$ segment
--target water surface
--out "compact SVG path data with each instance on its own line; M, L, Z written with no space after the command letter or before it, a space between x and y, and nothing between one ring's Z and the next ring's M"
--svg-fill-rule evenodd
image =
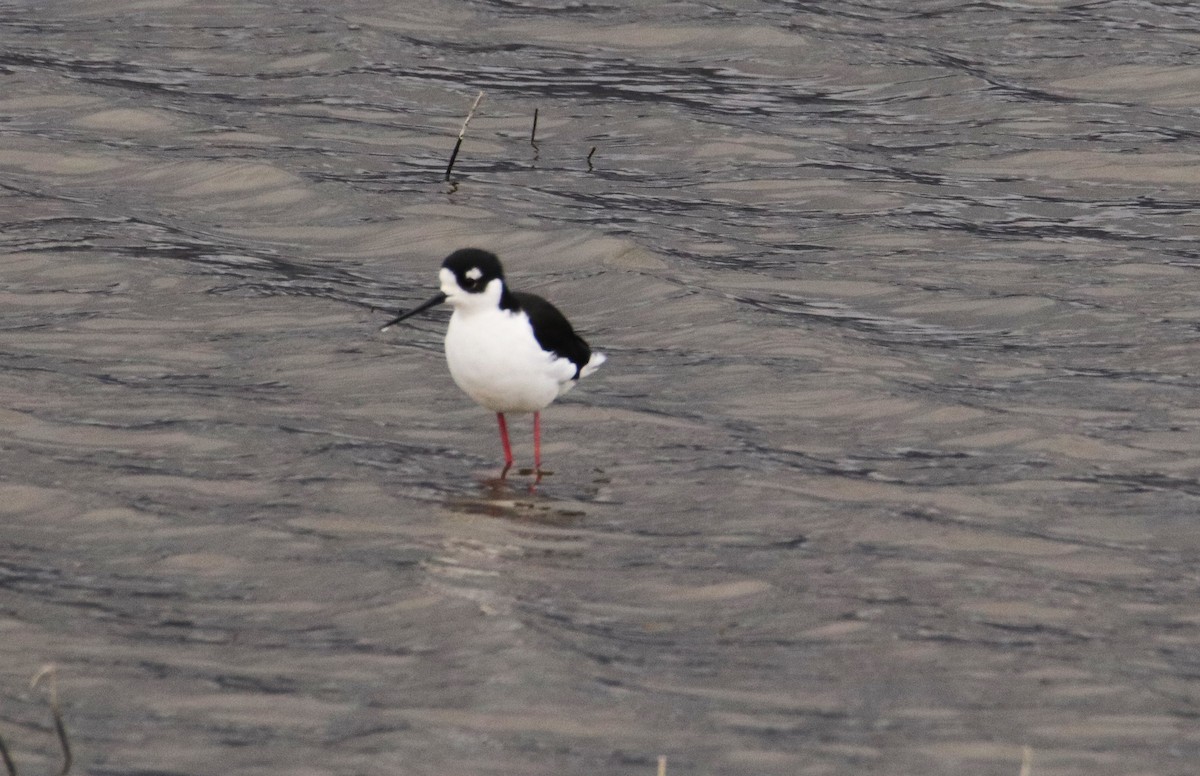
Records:
M80 772L92 774L649 774L664 754L671 774L1016 774L1028 744L1037 774L1191 774L1200 755L1198 330L1200 165L1194 60L1200 10L1177 3L459 3L141 2L95 2L0 2L0 414L0 729L26 772L47 772L58 757L42 698L26 681L45 662L55 662ZM428 297L442 256L468 244L498 251L515 286L552 297L610 362L544 416L545 456L554 472L533 495L524 476L499 487L495 420L456 391L440 358L445 312L378 334L383 315ZM477 92L485 91L449 184L442 178L453 141ZM513 419L518 462L531 457L528 420Z

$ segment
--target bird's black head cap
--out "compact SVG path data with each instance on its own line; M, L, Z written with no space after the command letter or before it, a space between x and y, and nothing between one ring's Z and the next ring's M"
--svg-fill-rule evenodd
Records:
M484 290L490 281L497 278L503 280L503 270L498 258L492 253L478 248L465 248L454 251L443 262L443 267L453 272L460 288L470 293L478 293Z
M491 281L497 279L504 281L504 275L502 265L495 254L479 248L465 248L454 251L443 262L443 268L450 270L455 276L456 281L460 288L469 293L482 293ZM505 282L501 300L501 307L505 309L516 309L517 305Z

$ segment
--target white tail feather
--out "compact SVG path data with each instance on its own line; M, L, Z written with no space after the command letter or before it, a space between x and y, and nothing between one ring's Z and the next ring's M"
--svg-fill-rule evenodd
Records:
M583 367L580 372L580 378L588 376L597 370L607 359L605 355L598 352L594 352L587 363Z

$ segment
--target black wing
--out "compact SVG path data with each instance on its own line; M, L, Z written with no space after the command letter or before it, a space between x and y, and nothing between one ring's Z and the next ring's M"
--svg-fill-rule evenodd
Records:
M591 357L591 349L583 339L577 335L564 315L548 301L536 295L523 292L512 292L520 308L527 314L539 345L545 350L552 352L571 361L576 367L575 379L579 379L580 371Z

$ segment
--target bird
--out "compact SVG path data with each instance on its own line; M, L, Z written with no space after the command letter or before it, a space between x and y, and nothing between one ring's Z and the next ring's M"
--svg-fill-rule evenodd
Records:
M453 307L444 342L445 357L453 381L475 402L496 414L505 460L500 479L505 479L514 462L505 414L533 413L534 472L538 483L542 477L540 412L607 361L604 354L593 351L557 308L539 295L509 289L500 260L494 253L478 248L461 248L445 258L439 271L440 291L425 302L401 314L381 327L380 331L445 302Z

